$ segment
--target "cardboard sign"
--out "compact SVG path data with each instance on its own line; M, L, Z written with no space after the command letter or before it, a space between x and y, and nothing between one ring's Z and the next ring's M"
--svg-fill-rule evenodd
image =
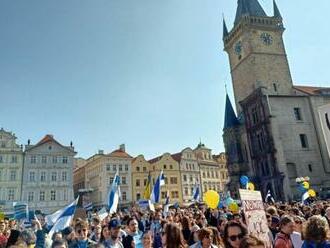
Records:
M329 156L330 156L330 104L329 104L319 107L319 113L321 124L322 129Z
M265 242L267 248L272 247L271 242L269 238L269 233L270 231L268 227L266 215L260 191L253 191L241 189L239 191L241 199L242 204L242 208L245 216L247 227L249 233L259 238Z

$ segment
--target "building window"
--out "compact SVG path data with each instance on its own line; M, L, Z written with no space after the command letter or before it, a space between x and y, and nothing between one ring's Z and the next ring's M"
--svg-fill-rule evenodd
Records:
M68 157L64 156L62 159L62 163L65 164L69 163L68 162Z
M36 162L36 156L34 155L33 154L30 158L30 160L31 164L35 164Z
M44 191L40 191L39 199L40 201L44 201L45 199L45 192Z
M170 165L170 169L173 169L173 165Z
M119 167L119 171L122 171L122 164L120 164Z
M136 181L136 186L140 186L140 180L138 178Z
M64 189L63 194L63 200L66 201L68 200L68 193L66 189Z
M166 198L166 192L161 192L161 198L164 199Z
M147 184L147 179L144 179L144 186L148 185Z
M12 170L11 172L10 170L10 180L12 181L16 181L16 171Z
M308 168L311 173L312 171L312 165L310 164L308 164Z
M177 184L177 178L175 177L170 177L170 183L173 184Z
M125 191L123 192L122 193L122 200L125 201L127 200L127 195Z
M51 179L53 182L57 180L57 172L52 172L51 177Z
M1 142L1 147L4 148L6 147L6 145L4 141Z
M139 193L136 194L136 199L139 200L141 199L141 194Z
M128 164L125 164L125 171L128 171Z
M57 157L55 156L52 157L52 161L55 165L57 162Z
M35 180L35 172L30 172L29 175L29 180L30 182L34 182Z
M175 191L171 192L171 197L174 198L178 198L178 191Z
M273 83L274 91L277 92L277 87L276 83Z
M137 173L138 172L140 171L140 167L137 166L136 169Z
M51 201L55 201L56 199L56 191L55 190L51 190Z
M185 175L183 175L183 179L185 183L187 180L187 176Z
M167 168L167 166L165 165L163 167L165 171Z
M15 196L15 192L14 189L8 189L8 201L10 201L14 200Z
M125 185L126 185L126 177L122 177L122 184Z
M147 168L145 167L143 167L143 172L146 172L147 170Z
M190 176L190 182L193 182L193 178L194 177Z
M4 157L0 156L0 163L3 163L3 158Z
M109 171L110 171L110 164L107 164L106 166L106 170Z
M113 179L115 178L111 177L109 179L109 184L112 184L113 183Z
M11 159L11 163L17 163L17 156L12 156Z
M2 169L0 169L0 182L2 178Z
M67 172L62 172L62 181L67 181Z
M294 108L294 112L295 118L297 121L301 121L302 120L300 108Z
M299 137L300 135L300 140L302 148L308 148L308 142L306 134L300 134Z
M188 188L184 188L185 195L187 196L188 194Z
M41 182L45 182L46 180L46 172L41 172L40 180Z
M28 200L29 202L34 201L34 192L29 192L28 195Z
M47 163L47 157L46 156L42 156L42 163L45 164Z
M113 166L113 171L116 171L117 169L117 165L115 163Z

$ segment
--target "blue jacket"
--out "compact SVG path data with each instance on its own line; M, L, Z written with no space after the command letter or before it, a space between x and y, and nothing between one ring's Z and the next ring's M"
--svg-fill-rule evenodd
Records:
M330 243L328 241L324 241L320 243L318 243L311 241L304 241L304 244L303 242L302 248L330 248Z

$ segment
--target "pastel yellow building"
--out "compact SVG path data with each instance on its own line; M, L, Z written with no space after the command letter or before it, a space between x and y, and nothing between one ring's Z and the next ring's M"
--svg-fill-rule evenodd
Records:
M172 203L177 203L175 202L181 203L183 202L181 180L179 163L175 160L173 158L170 153L165 153L160 156L150 160L149 159L152 181L153 186L162 169L165 177L165 185L161 187L161 203L164 203L165 201L167 191L169 191L170 201Z
M140 155L135 158L132 161L132 198L135 202L141 199L144 199L144 192L147 184L149 172L150 170L150 162L146 161L143 155Z
M225 153L221 153L218 155L213 155L213 159L217 162L218 166L219 173L219 177L220 187L221 191L224 191L228 182L229 178L228 177L228 170L226 164L226 157Z

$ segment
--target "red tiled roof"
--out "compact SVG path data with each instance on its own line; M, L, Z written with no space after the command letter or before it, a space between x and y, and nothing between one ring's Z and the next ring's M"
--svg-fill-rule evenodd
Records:
M119 149L118 149L114 151L109 154L109 156L115 157L130 158L134 158L127 153Z
M36 145L31 146L28 150L32 149L41 145L45 144L49 142L54 142L60 146L71 151L71 152L75 153L73 149L72 150L69 148L65 146L60 143L55 139L54 139L53 135L49 134L46 134L48 135L44 135L46 136L40 140Z
M151 164L156 162L160 160L163 155L159 156L155 158L148 160L149 164L150 162Z
M173 159L177 161L178 162L182 161L181 160L182 154L180 151L179 153L173 154L171 155Z
M293 88L306 94L311 95L318 95L320 94L320 90L330 89L330 88L324 87L305 86L293 86Z

